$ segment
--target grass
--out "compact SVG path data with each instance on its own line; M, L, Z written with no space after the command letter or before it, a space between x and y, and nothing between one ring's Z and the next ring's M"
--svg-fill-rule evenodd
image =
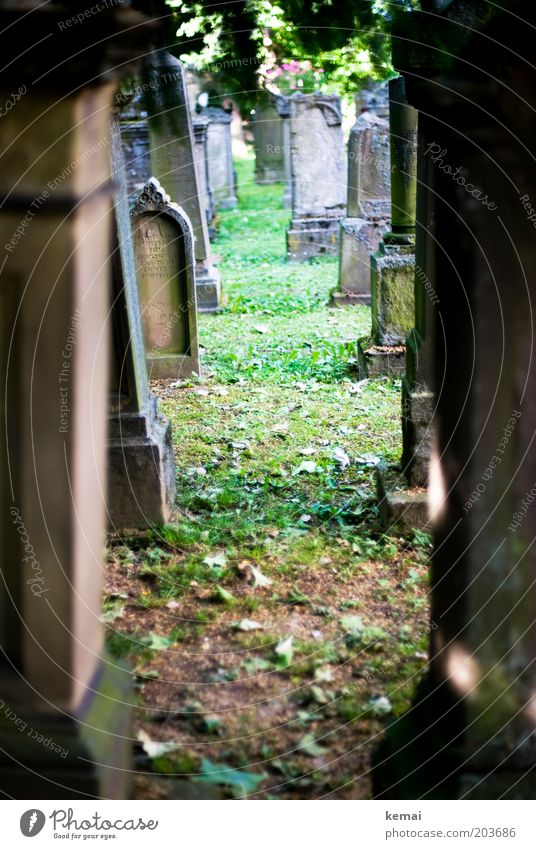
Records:
M370 796L370 755L386 724L405 711L423 666L427 634L427 537L419 532L406 539L383 534L378 522L374 478L377 465L397 462L400 450L400 385L393 381L357 382L354 341L370 329L370 312L364 307L329 308L329 295L338 278L336 257L296 265L285 260L285 232L290 213L282 207L282 186L255 186L251 160L238 161L240 206L221 213L215 251L218 255L227 305L220 314L199 316L204 377L177 385L168 381L153 384L162 410L172 421L176 458L176 512L170 525L110 547L105 608L109 650L133 666L140 705L136 715L137 733L155 746L139 745L137 793L140 797L200 793L211 798L253 795L257 798L366 798ZM158 750L159 743L174 744L174 751Z

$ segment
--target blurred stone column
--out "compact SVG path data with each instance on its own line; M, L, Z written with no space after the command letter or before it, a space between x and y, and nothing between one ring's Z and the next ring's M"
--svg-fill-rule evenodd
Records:
M211 312L220 308L220 277L213 264L206 220L195 161L193 127L182 64L165 50L156 50L145 60L143 77L145 82L144 101L147 106L151 153L152 176L156 177L175 203L184 209L193 227L195 258L195 273L198 309L203 312Z
M535 4L516 4L525 21L502 8L455 2L433 15L418 12L402 15L395 31L393 64L407 77L409 100L426 116L423 135L431 229L424 269L435 297L436 331L432 334L433 386L437 399L428 490L435 537L430 582L431 612L429 672L422 678L409 711L390 728L376 759L375 796L387 798L533 799L536 791L536 548L536 366L534 356L536 173L533 153L536 130L536 75L532 62L536 16Z
M65 5L0 2L0 46L4 64L0 77L0 103L5 103L18 88L20 96L15 106L0 120L1 172L0 242L4 256L0 284L0 513L2 525L0 540L1 587L0 592L0 788L2 795L22 799L127 797L131 745L129 715L131 675L104 657L101 621L102 555L105 528L106 442L109 344L106 328L110 288L110 238L113 186L110 176L110 122L115 66L127 67L146 35L143 17L126 6L106 10L65 31Z

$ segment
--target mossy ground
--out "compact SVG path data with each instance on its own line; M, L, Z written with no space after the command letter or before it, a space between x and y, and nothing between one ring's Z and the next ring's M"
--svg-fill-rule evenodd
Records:
M284 255L288 211L282 208L282 186L255 186L251 159L239 162L239 208L221 213L214 250L218 257L227 302L223 313L199 317L204 378L175 385L169 381L154 384L162 411L172 420L177 468L176 513L172 523L143 537L112 542L109 549L105 610L110 653L131 663L137 684L136 732L139 740L137 795L191 795L269 798L370 798L370 758L387 722L394 722L407 706L425 662L429 539L417 532L408 539L381 533L375 501L375 465L396 462L400 449L400 385L393 381L358 382L355 367L355 340L369 331L371 314L365 307L329 308L329 293L336 283L337 261L334 257L292 265Z

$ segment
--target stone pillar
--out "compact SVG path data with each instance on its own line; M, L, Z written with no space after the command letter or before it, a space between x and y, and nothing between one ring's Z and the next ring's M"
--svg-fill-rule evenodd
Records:
M110 177L110 115L115 86L111 68L125 67L146 36L143 17L127 7L104 11L64 34L65 6L36 4L32 14L18 2L1 2L0 7L0 46L4 64L0 77L0 102L5 103L18 91L19 101L0 119L1 173L0 243L4 254L0 284L0 564L2 571L0 586L0 791L3 796L25 799L127 798L130 767L130 674L105 658L100 620L105 513L103 495L106 485L106 433L109 344L105 331L110 293L110 229L113 187Z
M209 237L213 238L215 234L214 220L215 216L215 207L212 192L209 181L208 164L208 130L209 120L205 117L196 114L192 119L195 145L194 150L200 196L207 222Z
M284 156L284 180L285 186L283 202L286 208L291 208L292 204L292 182L291 159L290 111L290 103L289 98L279 94L276 98L277 110L282 122L282 140Z
M401 374L404 368L405 340L414 325L414 300L416 181L417 111L408 104L405 94L405 84L402 76L389 81L390 115L391 194L391 229L384 237L377 252L371 256L372 337L360 341L358 349L361 377L382 374Z
M131 211L137 278L140 298L143 332L150 379L177 379L189 377L200 372L196 299L197 289L195 285L193 234L191 224L184 211L172 201L156 178L150 178Z
M165 524L169 519L174 499L175 478L171 428L170 421L159 414L156 399L149 391L128 200L119 121L115 118L112 124L112 175L118 187L114 204L115 220L113 249L112 323L111 383L109 400L108 441L108 523L113 530L136 529Z
M206 107L200 114L209 118L208 135L208 162L209 180L216 208L227 209L236 207L237 202L233 164L231 128L232 116L219 107Z
M260 184L279 182L285 180L285 163L283 133L283 124L275 102L274 96L256 106L253 122L253 128L255 151L255 181Z
M346 184L340 98L336 95L311 94L307 95L296 94L289 98L290 106L292 197L292 219L287 234L287 255L289 259L301 261L324 254L337 254L339 247L339 223L344 214L346 199Z
M356 98L356 121L350 132L348 144L348 185L346 218L341 221L338 288L333 294L334 305L349 304L370 304L370 255L379 248L380 242L389 229L390 193L389 123L372 112L370 107L359 113L358 98Z
M433 380L437 401L429 493L434 525L434 551L432 560L430 665L409 712L389 731L376 761L375 795L393 798L533 799L535 792L536 739L534 714L536 651L536 552L533 544L536 530L536 369L534 360L535 238L536 205L533 142L536 131L536 74L531 64L536 10L532 4L518 5L524 24L500 6L483 10L475 4L452 3L444 16L412 13L399 23L393 64L408 78L408 98L427 117L423 137L428 176L433 173L433 189L428 198L434 238L429 240L426 272L436 297L437 331L433 336Z
M184 209L192 225L194 237L195 269L198 309L204 312L216 311L220 305L220 280L212 260L207 223L196 170L192 122L184 78L184 72L182 64L165 50L157 50L149 55L144 65L144 79L146 83L145 100L147 106L151 153L152 176L156 177L175 203Z

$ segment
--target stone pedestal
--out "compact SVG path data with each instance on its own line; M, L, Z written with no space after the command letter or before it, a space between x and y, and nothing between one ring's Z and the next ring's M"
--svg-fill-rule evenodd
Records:
M112 175L118 187L115 200L115 221L113 253L111 380L109 402L108 457L108 496L107 500L108 522L111 529L117 531L165 524L169 519L174 499L174 485L175 481L171 426L169 421L159 414L155 397L149 393L149 389L136 276L136 270L119 123L116 118L112 124Z
M215 216L215 207L211 188L210 188L208 168L208 128L209 122L208 118L196 114L192 119L195 145L194 149L199 191L202 207L204 211L207 223L209 238L214 238L216 234L214 222Z
M387 120L374 114L369 107L359 115L350 132L348 144L348 176L347 217L341 221L338 289L331 295L334 305L370 303L370 288L371 282L370 255L379 248L382 237L388 232L390 223L390 180L389 125Z
M404 368L405 340L414 325L415 221L416 189L417 111L407 103L403 78L399 77L389 81L390 103L391 202L391 229L385 235L378 250L370 258L371 277L372 337L361 340L359 344L359 358L361 378L369 375L368 364L381 373L383 360L385 373L391 373L396 362L400 368L397 373L401 374Z
M209 183L213 196L216 209L233 209L237 204L235 185L235 178L233 166L231 129L232 117L222 109L215 107L207 107L200 113L209 119L207 134L208 162Z
M166 378L183 379L199 372L199 347L197 329L197 310L192 227L183 209L174 204L156 179L151 177L131 211L137 277L149 379Z
M269 184L285 180L285 161L283 131L283 122L276 106L274 96L256 106L253 122L253 126L255 157L255 181L260 184Z
M316 94L306 95L296 94L289 98L290 108L292 199L292 219L287 234L287 255L289 259L301 261L324 254L337 254L339 249L339 223L344 214L346 201L346 184L340 100L338 96Z
M4 62L0 78L0 100L5 104L16 86L26 86L26 94L0 122L0 143L2 148L0 238L5 250L0 287L0 567L0 791L3 797L25 799L127 798L130 767L130 673L105 658L100 620L105 512L103 495L106 485L106 433L109 345L105 327L109 309L112 196L109 123L114 87L111 70L139 52L146 35L142 16L123 6L88 20L67 40L58 25L65 20L65 6L42 4L30 14L19 3L0 4L0 46Z
M165 50L158 50L150 54L144 64L144 77L147 87L145 94L151 147L151 174L159 180L174 202L184 210L191 223L194 237L195 275L198 309L204 312L210 312L220 309L220 279L212 261L207 222L195 160L193 129L182 64Z
M454 2L441 14L411 13L399 21L393 62L408 79L408 97L425 118L424 152L433 181L428 199L435 238L428 242L427 275L436 297L437 331L433 336L433 387L437 395L429 492L434 526L431 590L430 666L407 714L392 725L376 758L375 795L384 798L534 799L536 748L534 713L534 669L536 665L536 554L535 550L536 376L534 361L533 303L535 298L534 199L535 71L530 67L536 12L532 4L517 4L525 25L501 7L481 9L474 4Z

